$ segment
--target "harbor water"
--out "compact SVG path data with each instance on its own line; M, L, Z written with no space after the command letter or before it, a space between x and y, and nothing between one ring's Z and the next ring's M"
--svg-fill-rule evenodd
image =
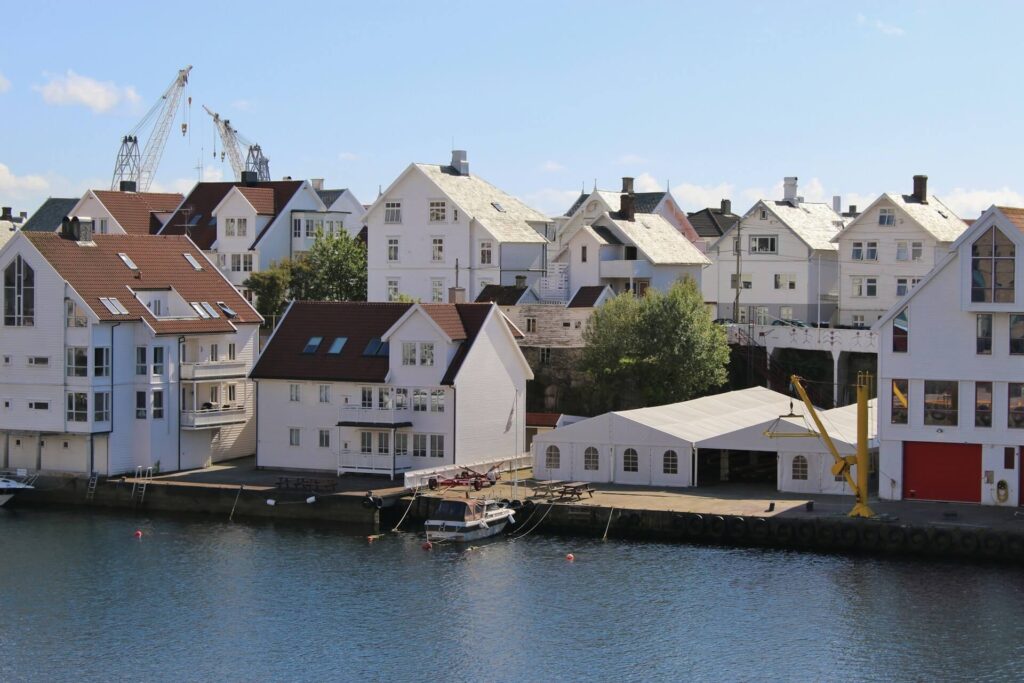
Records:
M441 547L423 551L421 533L393 534L370 543L365 534L297 525L233 523L202 518L150 517L77 511L0 509L0 681L325 681L555 681L763 681L1020 680L1024 646L1024 574L1014 567L823 555L788 551L573 539L535 535L517 540L499 538L474 548Z

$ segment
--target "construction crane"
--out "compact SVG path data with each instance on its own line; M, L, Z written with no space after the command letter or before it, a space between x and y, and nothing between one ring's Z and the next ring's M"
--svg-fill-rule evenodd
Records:
M137 125L123 138L117 156L111 186L111 190L121 190L124 182L134 182L136 191L147 192L152 183L156 169L160 162L170 129L188 79L192 66L179 70L177 75L163 94ZM155 120L155 124L142 152L139 148L139 134ZM188 126L186 113L186 122L182 123L182 135L187 134ZM187 101L187 105L191 106L191 96Z
M222 161L226 154L234 172L236 181L241 180L243 172L255 172L258 181L270 181L269 159L263 155L260 145L250 141L240 134L231 124L229 120L224 118L204 105L204 109L212 118L223 144L221 155ZM241 156L245 151L245 159Z
M798 436L820 436L835 461L831 469L834 476L843 476L853 492L856 500L854 507L848 514L852 517L861 517L870 518L875 516L868 503L869 480L868 431L868 400L871 378L868 373L858 373L856 387L857 404L856 455L841 455L824 426L803 385L802 379L797 375L791 375L791 383L803 402L817 429L817 433L809 431L805 433L783 433L774 431L770 428L765 435L771 438ZM796 417L791 410L790 415L779 418ZM856 467L855 477L851 470Z

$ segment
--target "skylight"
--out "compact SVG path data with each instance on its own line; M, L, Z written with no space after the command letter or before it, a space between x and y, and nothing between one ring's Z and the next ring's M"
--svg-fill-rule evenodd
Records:
M229 306L223 301L218 301L217 304L218 306L224 313L228 318L233 318L237 317L237 313Z
M200 318L207 319L211 317L210 315L203 307L199 302L190 302L191 308L198 314Z
M193 269L197 271L201 271L202 267L193 255L189 253L184 253L183 255L187 262L191 265Z
M504 213L505 211L504 207L498 202L491 202L492 206L499 212L500 212Z
M219 318L219 314L213 306L207 302L203 301L201 305L211 318Z
M347 341L347 337L336 337L333 341L330 347L329 346L328 354L332 355L336 355L340 354L345 345Z
M305 354L312 354L316 352L320 345L322 341L322 337L318 336L310 338L307 343L302 353Z
M110 313L114 315L128 315L128 311L118 299L113 297L108 298L106 297L100 297L99 300Z
M129 269L134 270L138 270L138 266L134 262L127 254L123 253L118 253L119 257Z
M382 344L380 338L374 338L369 341L363 352L363 356L373 356L377 355Z

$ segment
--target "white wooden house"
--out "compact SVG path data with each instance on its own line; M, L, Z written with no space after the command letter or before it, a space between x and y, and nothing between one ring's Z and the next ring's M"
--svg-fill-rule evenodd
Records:
M260 418L257 464L264 467L386 474L393 477L395 473L518 456L525 450L525 387L532 374L516 343L517 330L493 304L447 304L294 302L287 310L251 374L257 383Z
M0 252L0 270L4 272L3 324L0 328L0 464L5 467L109 475L133 471L138 465L167 471L205 466L216 461L252 454L255 450L252 391L247 376L256 355L261 318L187 236L91 235L92 223L79 222L71 233L19 232Z

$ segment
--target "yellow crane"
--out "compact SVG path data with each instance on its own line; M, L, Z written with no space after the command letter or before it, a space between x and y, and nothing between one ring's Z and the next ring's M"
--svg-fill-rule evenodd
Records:
M841 455L823 424L804 387L802 378L797 375L791 376L791 382L804 404L817 429L818 434L835 460L831 470L834 476L842 475L848 483L857 501L848 516L869 518L875 516L868 503L869 478L868 431L868 399L871 376L866 373L858 373L856 386L857 406L857 432L856 436L857 450L856 455ZM770 437L801 436L812 436L814 433L800 434L765 433ZM850 470L855 467L855 473Z

